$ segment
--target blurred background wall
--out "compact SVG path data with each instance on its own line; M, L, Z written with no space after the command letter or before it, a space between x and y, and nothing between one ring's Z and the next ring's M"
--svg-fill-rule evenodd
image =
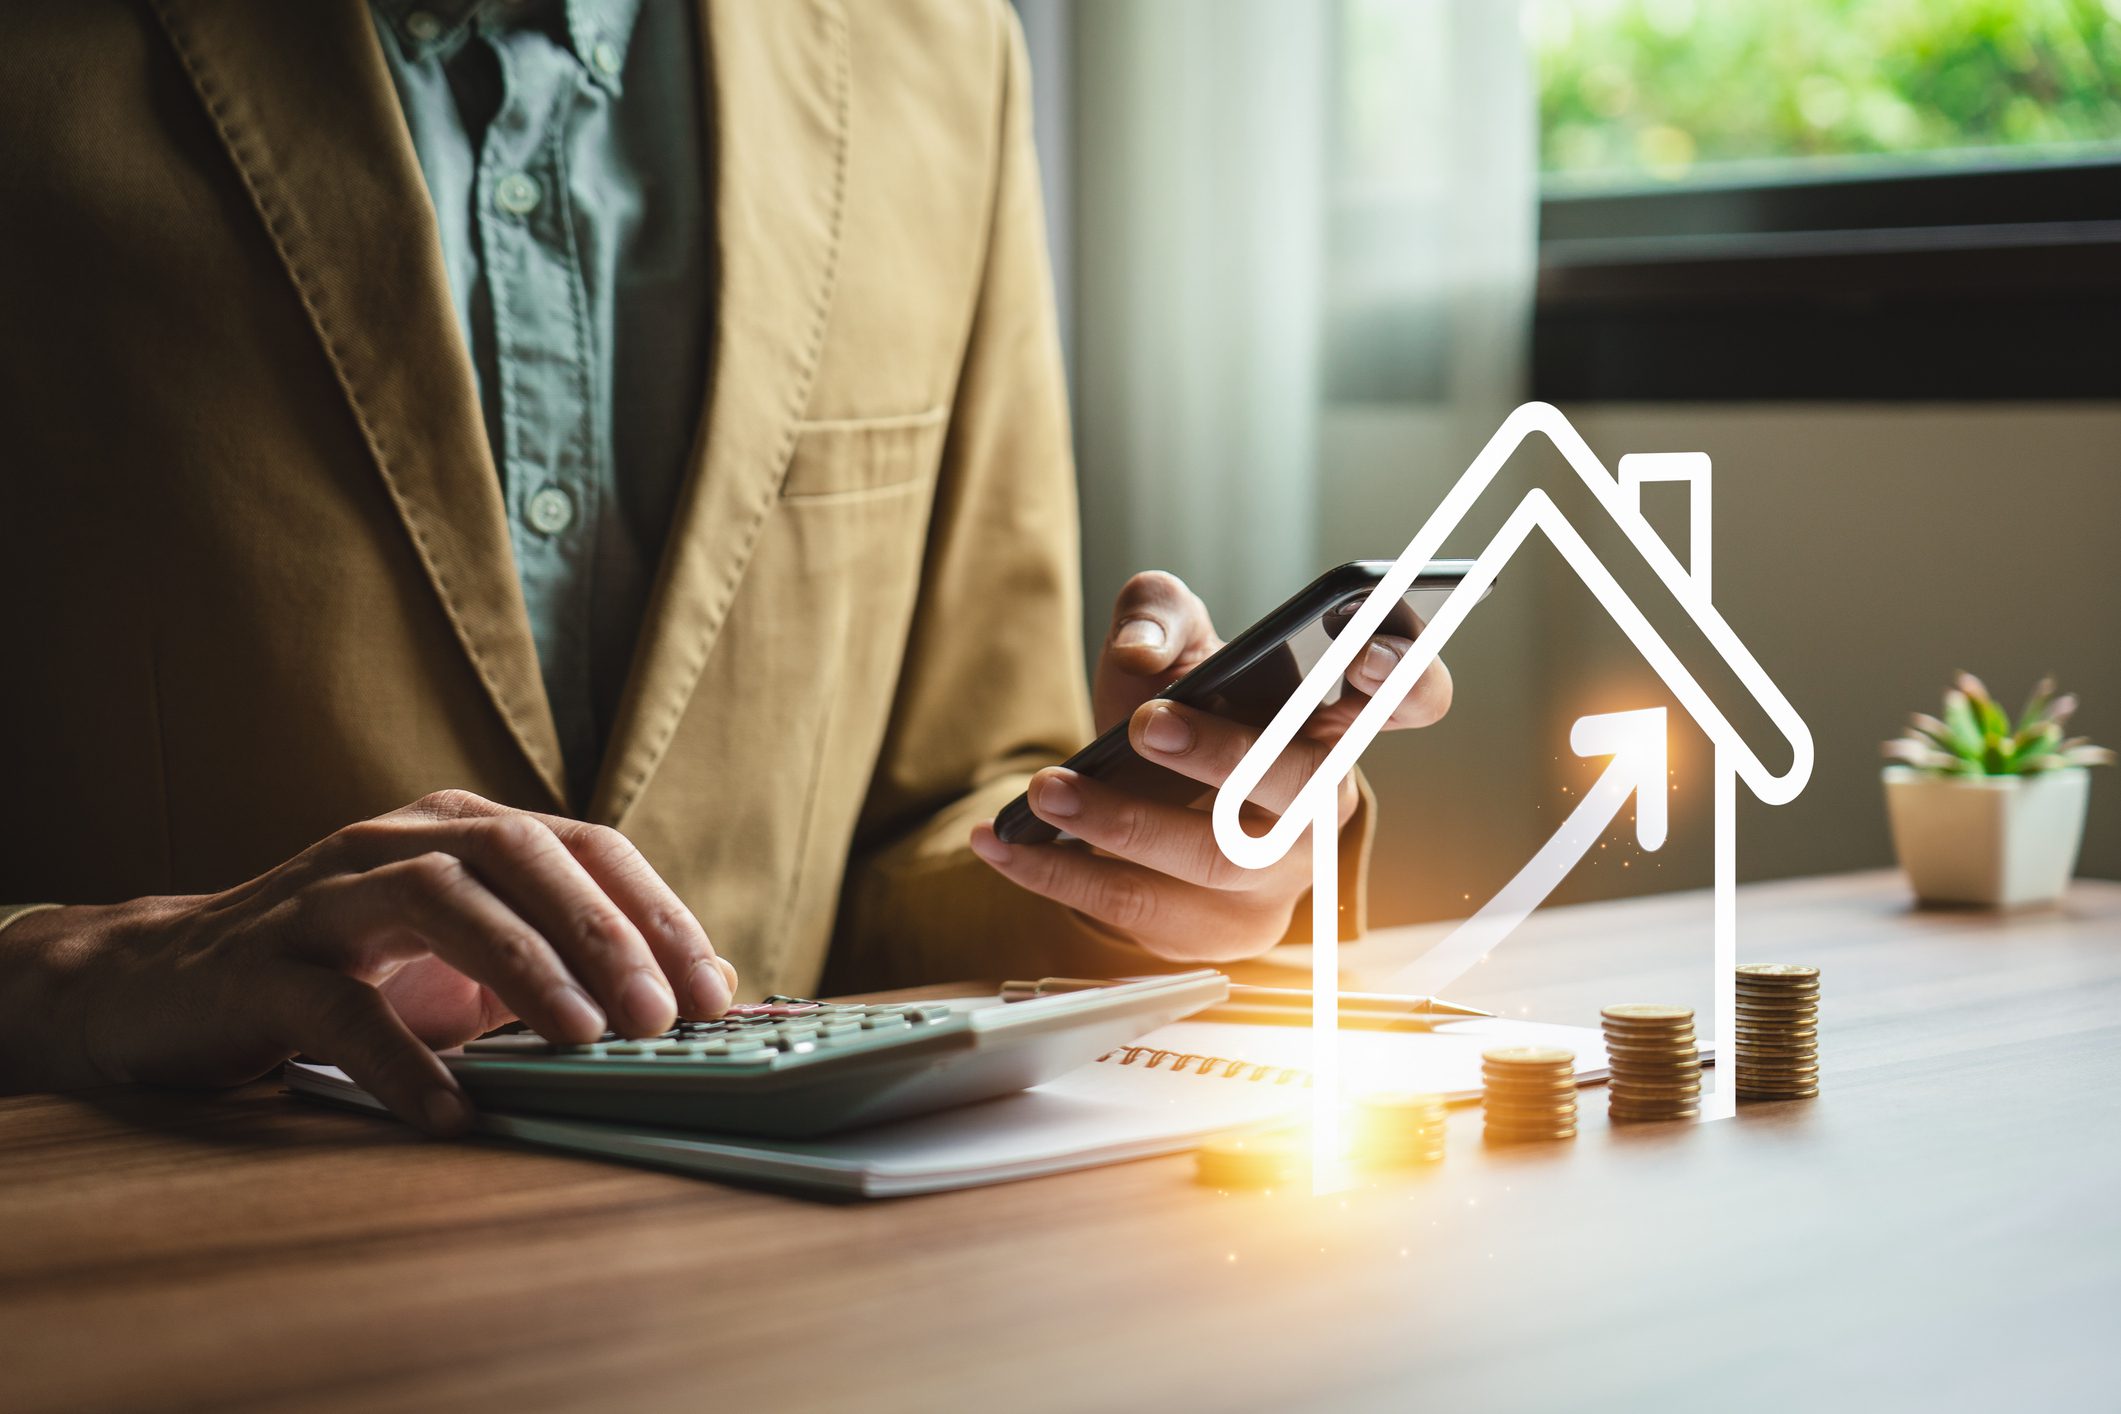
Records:
M2014 702L2047 670L2086 698L2077 729L2121 738L2121 361L2113 351L2121 245L2121 19L2100 4L1867 6L1824 0L1696 6L1683 0L1318 0L1018 0L1032 52L1083 487L1085 586L1093 641L1118 584L1135 568L1168 567L1196 586L1231 632L1332 562L1395 555L1512 405L1530 395L1558 402L1609 468L1628 451L1706 451L1714 461L1715 602L1808 720L1819 751L1810 787L1789 807L1740 806L1741 877L1765 878L1890 864L1876 748L1966 667ZM1477 905L1541 842L1602 765L1567 753L1568 722L1593 710L1673 702L1553 551L1535 541L1450 647L1457 706L1439 727L1381 740L1365 761L1383 801L1373 915L1384 922L1455 915ZM1708 883L1705 741L1675 725L1671 844L1647 858L1618 832L1557 895L1582 898ZM1474 554L1525 488L1547 486L1596 547L1615 541L1543 443L1513 458L1498 496L1446 548ZM2080 873L2121 878L2121 780L2099 779ZM1647 495L1651 520L1685 558L1684 489Z

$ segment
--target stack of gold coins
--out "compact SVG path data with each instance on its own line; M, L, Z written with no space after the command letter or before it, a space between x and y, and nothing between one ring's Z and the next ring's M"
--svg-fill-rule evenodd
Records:
M1576 1088L1573 1052L1555 1048L1526 1046L1492 1049L1483 1053L1485 1136L1491 1143L1570 1139L1576 1135Z
M1309 1175L1309 1137L1293 1129L1269 1132L1216 1138L1204 1142L1197 1153L1196 1180L1204 1185L1224 1189L1265 1189L1294 1187Z
M1683 1006L1654 1004L1621 1004L1602 1009L1602 1027L1609 1068L1609 1113L1612 1120L1622 1122L1691 1119L1699 1115L1701 1076L1692 1009Z
M1439 1162L1444 1155L1446 1110L1442 1097L1431 1094L1385 1093L1362 1097L1354 1104L1350 1137L1353 1162L1366 1168L1394 1168Z
M1753 964L1736 968L1737 1007L1735 1045L1737 1094L1745 1099L1787 1099L1815 1097L1819 1092L1817 1038L1819 974L1816 968L1789 964Z

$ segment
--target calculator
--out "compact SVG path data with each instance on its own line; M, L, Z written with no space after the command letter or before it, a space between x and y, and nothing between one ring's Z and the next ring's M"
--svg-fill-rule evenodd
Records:
M844 1005L781 995L730 1010L716 1021L684 1022L659 1036L636 1040L611 1035L589 1044L556 1044L525 1030L496 1034L442 1053L443 1060L476 1103L492 1110L780 1138L809 1138L1012 1093L1057 1077L1174 1020L1227 998L1228 980L1210 969L1007 1003L996 999Z

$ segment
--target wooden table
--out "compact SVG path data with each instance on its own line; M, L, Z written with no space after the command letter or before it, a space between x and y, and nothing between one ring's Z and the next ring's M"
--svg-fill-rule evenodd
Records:
M1529 1150L1484 1151L1475 1112L1454 1114L1445 1164L1336 1197L1223 1195L1195 1186L1183 1156L956 1194L865 1204L828 1204L498 1146L420 1143L387 1122L295 1104L267 1083L217 1097L136 1091L0 1100L0 1406L13 1410L147 1407L901 1409L1743 1409L2115 1407L2121 1384L2121 884L2080 883L2062 909L2012 917L1911 911L1897 878L1880 873L1750 887L1740 897L1741 957L1812 962L1823 969L1825 1093L1816 1101L1746 1106L1734 1122L1611 1130L1593 1089L1579 1139ZM1708 898L1688 894L1544 912L1468 981L1463 997L1509 1012L1588 1024L1603 1002L1708 998ZM1351 985L1379 977L1438 934L1392 932L1346 949Z

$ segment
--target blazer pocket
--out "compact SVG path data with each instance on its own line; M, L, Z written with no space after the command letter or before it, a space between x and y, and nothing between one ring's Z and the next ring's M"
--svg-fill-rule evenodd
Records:
M809 421L799 424L798 436L781 488L781 499L786 502L856 499L900 493L932 482L950 409L947 405L908 415L858 419Z

